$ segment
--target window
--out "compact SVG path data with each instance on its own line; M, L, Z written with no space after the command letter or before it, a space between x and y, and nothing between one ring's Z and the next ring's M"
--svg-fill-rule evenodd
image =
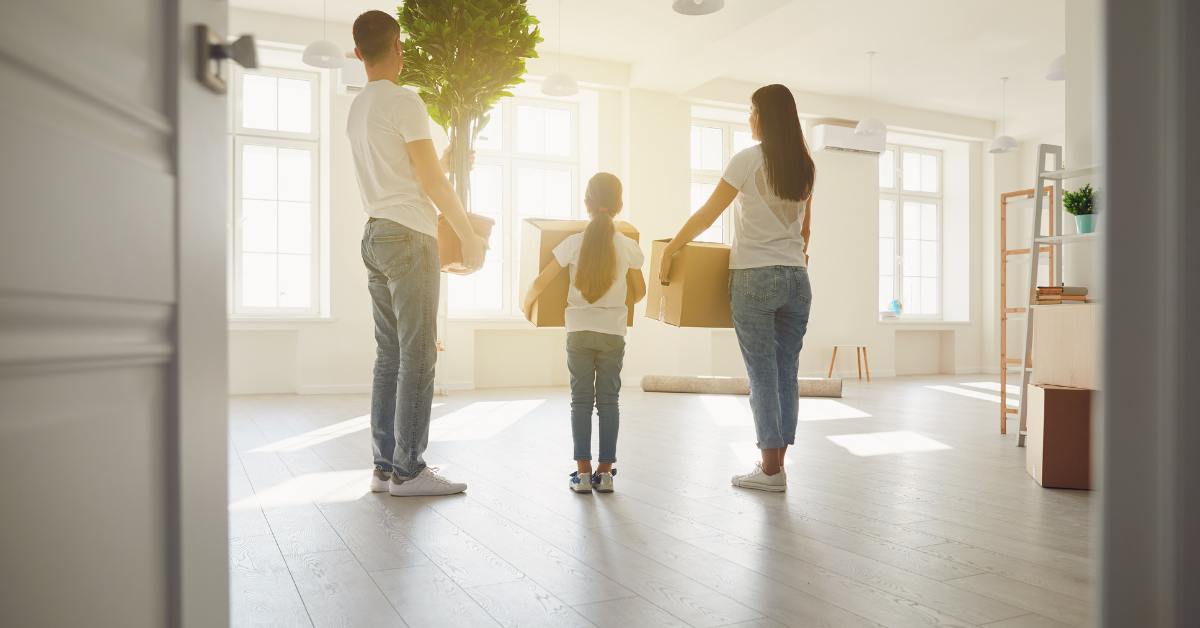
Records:
M471 210L496 220L484 268L469 276L450 275L448 297L450 315L458 317L520 317L519 288L519 263L521 224L525 218L575 219L580 217L579 200L582 194L579 181L578 108L574 103L554 102L523 98L505 98L493 108L487 126L481 130L475 144L476 160L472 175Z
M731 156L758 143L753 140L749 126L703 120L693 120L691 128L691 172L690 211L694 214L713 193ZM720 220L698 237L696 241L717 242L729 242L729 216L727 211Z
M320 73L267 68L235 72L233 83L232 147L233 151L232 310L235 315L264 316L313 316L319 314L319 235L320 97Z
M903 318L935 318L941 316L941 254L942 156L940 151L888 145L879 160L880 215L879 249L880 271L879 292L879 310L886 311L892 300L899 299L903 305Z

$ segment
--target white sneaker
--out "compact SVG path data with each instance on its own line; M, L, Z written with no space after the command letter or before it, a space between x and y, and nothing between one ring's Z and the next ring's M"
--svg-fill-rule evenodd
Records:
M452 482L437 474L437 467L427 467L414 477L403 480L393 472L389 487L389 491L392 496L427 496L456 494L464 491L468 486L464 483L458 483Z
M378 470L374 470L372 476L370 484L370 490L373 492L388 492L391 476L391 472L386 472Z
M732 481L733 486L767 491L778 492L786 491L786 477L782 471L774 475L767 475L763 469L761 462L755 462L755 469L751 472L746 474L733 476Z
M613 479L617 472L615 468L610 472L595 473L591 477L591 484L593 489L600 493L610 493L614 492Z
M569 484L569 489L577 493L592 493L592 484L589 477L585 475L581 475L577 470L570 475Z

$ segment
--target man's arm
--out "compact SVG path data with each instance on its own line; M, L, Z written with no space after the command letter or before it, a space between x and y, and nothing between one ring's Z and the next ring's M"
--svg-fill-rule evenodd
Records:
M443 172L442 167L431 139L408 141L407 148L425 190L438 209L451 225L461 242L464 266L473 269L481 268L488 245L487 241L476 235L471 227L465 211L454 190Z

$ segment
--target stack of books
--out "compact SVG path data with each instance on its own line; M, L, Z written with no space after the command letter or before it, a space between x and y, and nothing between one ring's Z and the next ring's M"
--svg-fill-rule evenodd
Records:
M1088 291L1086 287L1068 287L1061 286L1057 287L1037 287L1036 305L1082 304L1086 302L1086 298Z

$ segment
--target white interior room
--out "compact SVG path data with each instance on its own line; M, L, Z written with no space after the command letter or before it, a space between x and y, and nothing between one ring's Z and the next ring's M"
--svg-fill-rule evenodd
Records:
M844 509L824 519L865 515L862 526L911 524L885 532L854 531L910 555L914 562L882 561L914 579L936 561L931 589L904 599L931 606L925 617L1010 627L1086 625L1088 593L1088 494L1039 488L1025 472L1014 413L1005 437L996 426L1002 407L1017 407L1019 384L1000 389L999 193L1033 187L1038 144L1062 145L1067 164L1091 162L1096 7L1088 1L942 7L937 3L732 1L714 16L683 17L664 1L582 2L532 0L544 39L525 79L495 110L476 147L472 209L498 220L487 263L475 276L449 276L430 454L440 467L506 485L491 473L553 477L555 447L525 440L535 433L565 443L567 368L563 328L534 328L520 312L517 232L522 218L585 219L581 188L596 171L616 173L625 184L625 219L636 227L646 256L653 240L670 238L712 190L730 156L750 144L749 95L762 84L783 83L792 89L810 144L816 127L878 116L889 127L883 154L817 150L810 255L814 305L800 360L800 376L845 378L844 398L801 400L802 431L816 437L791 464L803 476L806 506ZM320 496L307 495L333 527L325 542L288 544L279 514L247 525L247 498L300 482L336 482L370 459L364 410L371 384L375 343L359 237L365 219L344 129L350 104L365 81L360 70L323 70L302 64L303 46L322 37L352 51L350 21L373 5L362 2L303 3L239 0L230 8L229 33L255 33L263 62L256 74L311 81L310 132L277 143L311 149L311 271L290 287L294 301L283 305L285 288L242 258L241 242L254 238L242 208L243 144L270 145L275 135L237 126L257 106L235 81L231 99L233 199L230 255L229 390L233 396L233 552L272 534L314 625L341 611L314 609L305 586L317 586L293 554L316 552L335 569L383 570L361 554ZM554 548L555 538L504 521L538 515L600 528L618 521L673 538L770 545L771 534L801 534L791 522L765 532L752 518L727 522L707 503L726 488L689 488L683 474L656 483L654 463L622 476L647 488L594 519L579 514L517 490L519 506L489 500L428 506L486 546L493 539ZM645 317L645 302L637 306L623 369L625 415L644 407L646 416L624 419L629 439L650 447L655 418L686 417L738 437L722 454L734 466L754 461L745 397L637 397L643 375L746 376L734 329L679 328ZM504 625L541 625L518 604L495 606L485 590L559 593L563 612L589 625L722 625L622 589L593 595L525 573L532 583L486 586L430 556L429 561ZM416 609L402 594L411 577L390 572L373 580L382 614L397 613L413 626ZM817 597L827 620L845 611L881 625L909 625L885 611L865 612L835 595ZM1091 285L1093 256L1086 243L1066 258L1067 285ZM745 625L807 625L765 605L721 618L753 620ZM557 99L540 93L541 79L560 69L579 81L579 94ZM248 626L273 614L237 601L242 575L233 570L234 618ZM1032 207L1011 210L1009 239L1028 242ZM507 468L493 456L511 441L538 469ZM256 475L264 451L281 460L292 479ZM1071 81L1046 80L1047 64L1065 53ZM989 143L1002 134L1018 139L1019 152L990 154ZM426 577L437 570L409 557L395 565ZM1023 326L1009 322L1010 356L1022 350ZM729 243L727 217L702 238ZM896 485L876 485L879 470L905 475ZM798 556L804 569L828 567L806 551ZM592 564L581 581L606 589ZM1017 302L1026 285L1014 278L1007 288ZM448 144L446 133L431 122L439 151ZM707 441L700 428L668 433ZM900 316L886 314L893 298L906 304ZM647 539L610 535L626 548ZM866 346L866 374L858 356L848 345ZM303 462L286 454L297 449L310 452Z
M1199 228L1184 209L1200 175L1195 126L1199 15L1185 0L495 0L526 5L544 40L474 143L470 211L496 220L483 268L468 276L442 273L428 465L470 488L452 495L399 497L375 486L371 414L376 331L363 256L364 207L347 127L352 105L368 83L351 28L363 11L404 9L367 0L113 0L112 7L18 0L0 9L0 128L6 167L0 170L0 489L0 623L5 626L258 627L916 628L1065 628L1200 625L1200 604L1185 592L1200 579L1200 504L1195 344ZM655 241L667 241L705 204L734 155L752 146L750 95L772 83L791 90L816 169L807 252L813 299L798 365L803 393L780 492L752 491L731 481L761 460L749 394L716 394L748 378L735 329L668 325L665 300L634 305L624 353L614 493L569 490L574 461L566 328L535 326L523 313L522 225L526 219L588 220L583 191L595 173L614 173L624 185L620 218L636 228L648 285ZM696 240L729 245L736 234L728 211ZM327 39L342 67L306 63L305 48ZM685 377L705 392L657 392L647 380ZM567 97L542 92L558 72L579 84ZM887 135L865 139L854 128L876 118ZM451 144L446 129L429 122L438 155Z

